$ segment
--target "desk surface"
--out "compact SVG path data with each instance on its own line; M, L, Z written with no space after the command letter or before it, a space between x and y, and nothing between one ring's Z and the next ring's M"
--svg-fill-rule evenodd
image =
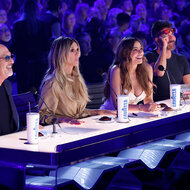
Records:
M188 122L190 122L190 101L188 101L185 107L179 111L170 114L166 116L145 117L150 115L145 113L145 115L141 113L140 117L130 117L130 121L127 123L119 123L113 120L113 122L101 123L97 122L100 116L96 116L83 119L81 120L85 122L80 125L73 125L65 123L61 123L62 130L57 125L57 130L58 134L54 135L51 134L52 130L52 126L47 126L43 129L39 130L45 135L43 137L39 137L39 143L35 145L26 144L27 133L24 131L0 137L0 160L5 161L46 164L57 165L68 164L68 163L89 157L117 151L130 146L135 146L135 144L147 142L147 141L162 138L182 132L187 131L189 126ZM169 101L165 101L166 102L169 106Z

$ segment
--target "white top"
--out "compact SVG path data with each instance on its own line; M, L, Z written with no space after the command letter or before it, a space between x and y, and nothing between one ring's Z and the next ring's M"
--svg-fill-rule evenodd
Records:
M131 91L128 95L129 99L129 104L134 104L134 105L143 100L145 100L143 99L147 96L146 95L144 91L138 96L135 96ZM101 105L100 109L112 110L116 110L115 109L113 102L111 98L110 98L106 100L103 105Z
M138 96L135 96L131 91L128 95L129 99L129 104L136 104L141 101L145 99L146 95L144 91Z

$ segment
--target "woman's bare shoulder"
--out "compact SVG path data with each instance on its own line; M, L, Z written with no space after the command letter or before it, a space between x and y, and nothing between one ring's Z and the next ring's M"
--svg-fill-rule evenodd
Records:
M153 72L152 67L150 64L146 63L145 62L145 67L148 73L152 73Z
M119 73L120 71L120 67L116 65L114 65L111 70L111 73Z

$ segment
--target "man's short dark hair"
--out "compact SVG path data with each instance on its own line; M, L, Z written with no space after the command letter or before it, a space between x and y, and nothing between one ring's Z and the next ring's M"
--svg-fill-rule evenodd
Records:
M130 16L128 14L124 13L119 13L117 16L117 22L118 26L122 26L122 25L130 22Z
M152 25L151 30L151 34L152 38L155 38L160 31L165 28L172 28L173 26L171 23L165 20L157 20L159 21L155 21Z

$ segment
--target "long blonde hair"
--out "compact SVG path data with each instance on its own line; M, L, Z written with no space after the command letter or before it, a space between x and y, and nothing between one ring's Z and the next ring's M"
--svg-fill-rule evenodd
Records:
M41 90L45 82L49 82L55 79L58 83L61 88L65 89L66 95L71 101L76 101L80 99L81 96L83 100L87 102L89 101L87 89L83 78L80 73L78 66L74 66L73 69L72 73L72 77L69 77L65 70L64 64L68 63L67 62L67 56L73 43L76 43L79 48L80 48L78 41L72 38L66 37L61 36L54 40L52 44L51 49L49 53L48 58L49 67L44 78L42 82L41 88ZM72 86L74 95L72 95L70 86L71 88Z
M135 42L138 41L142 46L142 42L138 39L133 37L126 37L128 38L123 38L118 47L113 63L110 67L108 74L108 78L105 85L104 94L106 99L108 99L110 96L110 72L114 65L120 67L120 73L122 88L122 94L126 94L125 89L127 89L127 95L132 89L131 81L130 79L129 72L129 68L131 60L131 58L130 56ZM153 86L153 84L150 78L149 77L146 67L147 61L145 57L143 55L143 62L137 66L136 72L138 81L140 85L145 92L147 96L150 96L151 92L152 94ZM150 83L152 86L152 87L150 87Z

